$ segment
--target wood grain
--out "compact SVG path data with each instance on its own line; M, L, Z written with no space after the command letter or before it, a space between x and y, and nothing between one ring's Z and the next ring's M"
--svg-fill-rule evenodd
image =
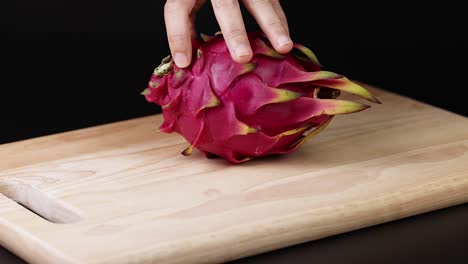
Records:
M283 247L462 203L468 202L468 119L458 115L375 88L369 87L384 103L357 114L337 117L325 131L292 154L255 160L239 165L232 165L220 159L208 160L196 152L188 158L179 154L188 145L180 136L154 133L162 119L157 115L8 144L0 147L0 244L31 263L207 263L227 261ZM41 217L26 209L14 200L40 213Z

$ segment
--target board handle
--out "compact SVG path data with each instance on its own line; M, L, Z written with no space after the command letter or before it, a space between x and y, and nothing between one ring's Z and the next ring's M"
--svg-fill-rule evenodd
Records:
M53 197L34 186L14 179L5 179L0 181L0 194L12 200L24 208L30 211L44 219L52 223L61 224L69 224L78 222L82 220L82 218L77 210L69 205L60 200Z

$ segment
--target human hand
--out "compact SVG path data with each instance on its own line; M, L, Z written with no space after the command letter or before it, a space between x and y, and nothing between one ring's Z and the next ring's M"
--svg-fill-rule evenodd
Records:
M194 25L196 13L207 0L167 0L165 5L164 12L168 40L172 56L176 65L181 68L187 67L190 63L192 56L191 40L195 35L195 29ZM253 55L247 36L238 0L211 0L214 12L224 37L233 60L239 63L246 63L250 61ZM288 52L293 48L293 44L290 38L287 20L283 10L278 0L243 0L246 7L249 12L255 19L272 44L276 51L283 54Z

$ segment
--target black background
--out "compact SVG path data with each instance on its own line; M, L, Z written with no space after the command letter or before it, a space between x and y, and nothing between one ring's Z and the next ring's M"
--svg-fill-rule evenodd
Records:
M154 105L148 104L140 94L145 87L152 71L169 52L163 18L163 0L121 1L16 1L1 3L0 12L1 67L0 72L0 144L9 142L158 113L160 109ZM336 1L282 1L288 19L293 40L307 46L313 50L327 69L433 105L468 117L468 107L466 103L466 28L463 23L467 13L464 8L439 2L413 6L388 3L372 2L359 6L355 3L344 5ZM208 4L199 14L197 28L206 33L215 33L218 29L211 8ZM256 30L257 26L249 15L244 11L248 31ZM445 243L446 256L453 256L455 248ZM422 252L425 248L423 242L417 250ZM433 228L444 228L433 221ZM468 228L466 223L459 228Z
M161 111L157 106L146 103L140 93L145 87L152 71L169 52L163 17L163 0L115 1L22 1L18 0L1 9L1 45L0 118L1 122L0 143L7 142L152 114ZM375 3L359 6L355 4L345 6L333 1L282 1L289 21L293 40L307 46L313 50L327 69L446 109L461 114L468 115L468 107L464 101L466 90L465 28L461 22L466 13L462 7L438 3L415 6ZM219 29L209 4L200 12L197 25L200 31L212 34ZM251 17L244 12L248 31L256 30L257 26Z

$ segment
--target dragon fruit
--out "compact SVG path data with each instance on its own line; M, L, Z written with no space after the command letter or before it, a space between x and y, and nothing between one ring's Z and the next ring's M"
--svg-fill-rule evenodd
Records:
M201 35L201 39L193 42L194 55L191 65L186 68L178 68L169 56L163 59L152 75L147 88L143 93L147 101L161 106L164 121L159 127L161 132L169 133L176 132L191 144L181 153L187 156L197 149L208 158L221 157L232 163L237 164L256 158L270 155L291 153L326 127L335 115L354 113L367 109L369 105L351 101L336 99L343 91L363 98L375 103L381 103L369 91L341 75L333 72L322 70L322 66L311 50L299 44L294 44L294 50L287 54L278 54L263 34L258 32L248 34L254 55L250 63L238 64L232 60L222 34L211 36Z

